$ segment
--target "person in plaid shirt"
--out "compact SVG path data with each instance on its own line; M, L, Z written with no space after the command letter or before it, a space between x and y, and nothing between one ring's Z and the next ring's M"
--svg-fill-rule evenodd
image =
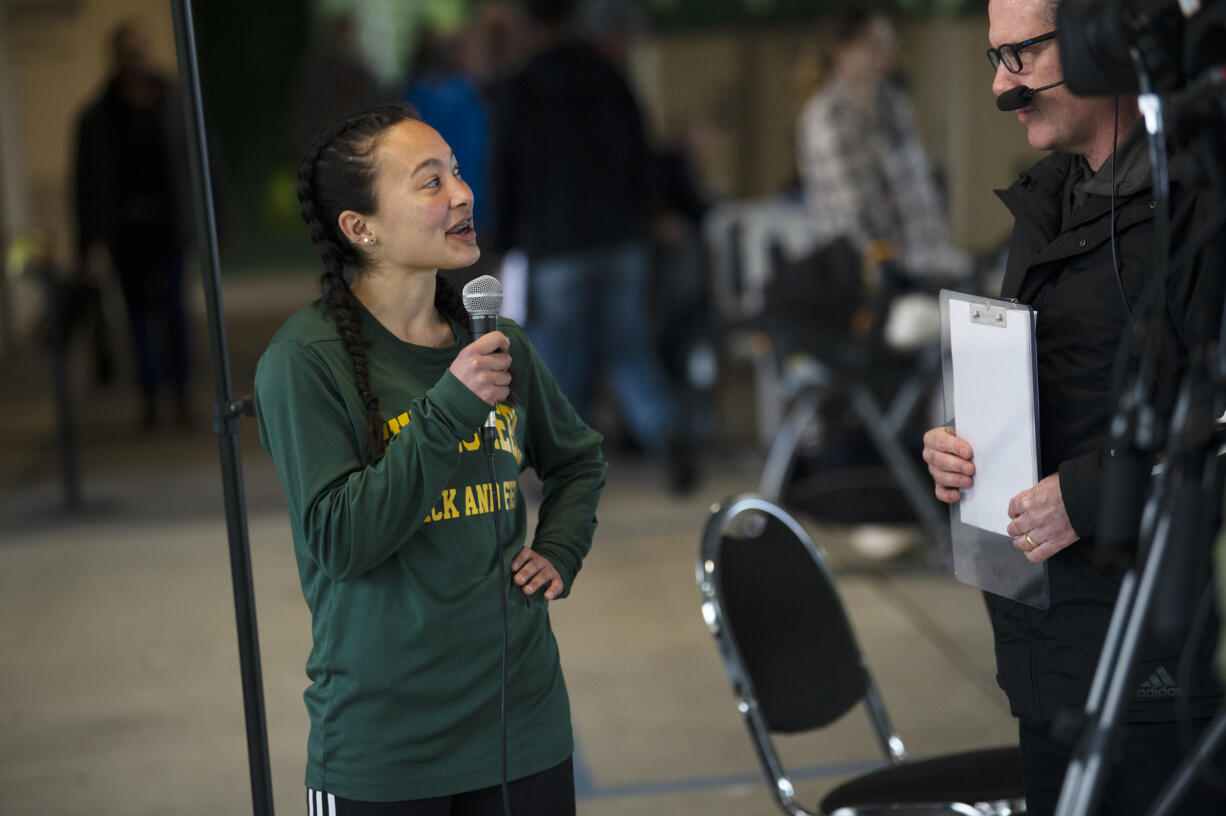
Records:
M931 272L958 273L964 269L966 255L950 246L943 205L915 127L912 110L901 92L886 80L893 65L897 37L888 16L860 8L842 11L830 22L829 77L803 107L797 127L797 161L807 206L812 215L814 229L822 243L846 235L860 250L874 250L869 257L894 256L905 270L918 276Z

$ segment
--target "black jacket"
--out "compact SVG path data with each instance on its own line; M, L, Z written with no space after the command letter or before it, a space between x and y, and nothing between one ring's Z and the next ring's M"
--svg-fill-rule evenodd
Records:
M106 83L97 97L81 113L77 122L74 200L78 254L83 257L93 243L101 243L112 249L122 240L147 241L151 235L183 249L192 239L194 230L186 138L182 108L175 87L161 76L149 77L156 89L156 99L147 108L135 108L124 101L114 78Z
M495 202L496 235L486 239L496 252L519 247L533 259L599 249L646 237L647 207L650 193L651 165L641 116L629 86L616 68L591 47L576 40L563 42L539 54L496 92L490 179Z
M1118 151L1132 155L1116 203L1116 241L1124 294L1120 293L1112 261L1110 187L1097 178L1087 186L1081 158L1063 154L1048 156L998 195L1016 218L1002 295L1033 306L1037 312L1041 475L1059 472L1064 505L1080 540L1047 561L1051 607L1042 611L993 595L986 596L995 634L999 685L1007 692L1014 715L1030 720L1050 721L1061 708L1083 708L1119 588L1118 578L1099 569L1091 562L1098 522L1103 459L1109 455L1109 426L1116 407L1113 372L1117 351L1129 319L1125 296L1135 313L1141 294L1155 267L1155 213L1143 132L1138 126ZM1215 621L1199 646L1191 677L1177 677L1183 643L1143 645L1136 683L1129 686L1125 720L1166 720L1179 716L1173 701L1186 694L1195 716L1211 715L1221 697L1209 671ZM1166 416L1193 347L1203 332L1204 278L1195 267L1177 271L1170 277L1157 388L1161 416ZM1173 189L1174 209L1173 246L1178 246L1189 228L1192 199L1177 182Z

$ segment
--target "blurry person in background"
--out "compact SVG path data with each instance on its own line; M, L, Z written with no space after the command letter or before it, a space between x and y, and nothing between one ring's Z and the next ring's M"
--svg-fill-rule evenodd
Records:
M895 65L897 34L888 15L861 8L848 8L831 17L826 35L826 79L805 103L797 124L797 159L806 205L812 215L815 229L822 243L847 236L857 248L896 259L903 269L914 275L935 272L956 275L966 272L969 262L965 254L949 245L945 209L915 125L913 112L903 93L888 80Z
M489 115L487 101L476 81L475 66L484 62L479 53L483 42L476 29L467 27L455 32L427 31L422 37L402 95L403 100L413 106L425 122L438 131L453 149L474 196L473 222L482 230L493 227L487 202L487 160L489 137ZM447 274L452 283L461 287L471 279L486 273L479 259L475 265Z
M828 277L818 296L849 316L846 333L855 338L873 337L878 330L887 353L909 355L940 342L939 306L932 278L947 281L965 276L971 267L967 255L949 244L944 205L918 132L910 103L892 80L899 39L891 19L883 12L862 8L844 8L827 19L820 55L819 85L802 106L796 128L797 164L806 210L821 259L812 273ZM827 442L826 467L875 467L882 460L867 434L850 415L843 401L835 398L822 407L823 433ZM913 527L896 519L872 517L852 529L851 542L858 553L873 560L892 560L916 544ZM926 421L904 429L907 445L918 453ZM834 258L843 259L838 271L831 267Z
M380 87L360 49L354 21L348 14L335 14L322 21L312 48L304 55L299 65L290 102L286 144L287 155L297 158L303 144L307 144L320 129L357 111L390 100Z
M471 67L476 81L487 98L492 97L497 87L520 69L533 51L533 31L520 5L500 0L486 0L473 10L467 29L475 44L470 52L473 61Z
M652 270L648 317L656 346L680 399L694 441L707 440L715 433L718 411L716 393L720 372L720 326L710 281L710 264L703 229L711 198L701 171L711 140L710 122L699 116L691 116L678 123L653 152L651 223Z
M528 257L527 330L534 343L579 413L590 421L600 375L607 374L625 429L637 445L667 465L669 487L680 492L692 487L695 477L690 440L675 391L653 344L647 320L651 270L648 245L652 162L638 105L623 73L598 50L572 31L575 0L529 0L529 16L540 27L541 49L496 97L491 179L498 218L492 244L500 254L515 247Z
M649 17L638 0L578 0L575 15L575 27L582 37L590 43L593 48L625 74L629 71L631 55L636 41L648 29Z
M81 111L76 128L74 198L79 262L89 275L99 275L100 250L104 250L125 297L142 400L140 422L142 429L153 428L159 420L158 395L164 385L173 392L175 421L182 426L190 423L189 382L189 353L182 283L185 250L191 238L192 217L182 110L174 85L150 64L146 32L136 19L125 19L113 29L109 41L112 71L96 97Z

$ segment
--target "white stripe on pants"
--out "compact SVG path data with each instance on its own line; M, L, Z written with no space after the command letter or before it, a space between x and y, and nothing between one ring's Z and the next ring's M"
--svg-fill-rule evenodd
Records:
M328 794L308 788L308 816L335 816L336 812L335 795L328 793ZM325 795L326 796L327 808L324 807Z

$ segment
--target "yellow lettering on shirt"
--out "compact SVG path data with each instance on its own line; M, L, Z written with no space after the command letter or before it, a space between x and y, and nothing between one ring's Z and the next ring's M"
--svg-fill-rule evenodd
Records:
M406 411L401 414L397 417L387 420L383 425L383 439L386 441L392 437L397 435L406 427L410 424L411 419L410 414Z
M518 413L513 407L500 404L498 408L499 421L497 422L498 444L499 449L512 454L520 465L523 461L523 454L518 445L516 432L519 418Z
M443 513L443 519L459 518L460 516L455 504L455 497L458 489L445 489L442 495Z
M443 490L435 504L422 519L423 524L490 513L497 509L515 510L518 502L518 480L507 480L494 485L484 482L464 487L464 505L462 514L457 503L460 488L448 488ZM513 407L499 404L496 409L495 436L495 449L513 455L518 463L522 464L524 458L516 437L519 415ZM385 442L398 435L408 427L412 418L410 412L406 411L384 422L382 432ZM480 451L482 447L482 432L479 428L470 440L458 442L460 453Z

